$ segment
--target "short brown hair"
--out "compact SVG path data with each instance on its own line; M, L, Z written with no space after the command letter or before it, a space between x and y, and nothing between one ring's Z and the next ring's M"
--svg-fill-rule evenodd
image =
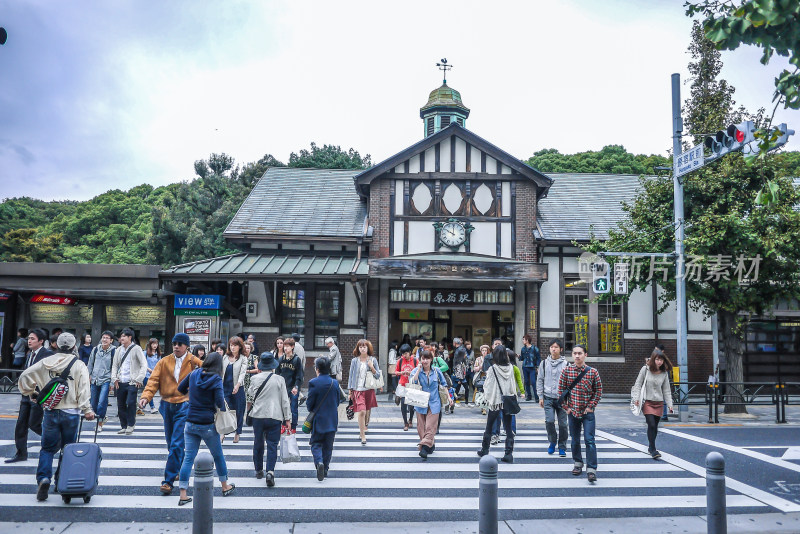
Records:
M669 372L673 366L670 361L664 353L664 352L657 348L652 351L650 358L648 360L648 366L651 372L655 373L660 370L665 372ZM663 363L660 368L656 366L655 361L656 357L663 358Z
M359 347L363 345L367 346L368 349L367 352L369 356L373 356L374 351L373 346L369 340L365 339L360 339L357 343L353 351L353 356L356 357L359 355Z
M529 334L525 334L523 337L523 341L526 341L530 343L531 344L533 344L533 339L531 335Z
M284 347L288 346L293 347L296 345L295 340L291 337L290 336L283 339L283 343Z

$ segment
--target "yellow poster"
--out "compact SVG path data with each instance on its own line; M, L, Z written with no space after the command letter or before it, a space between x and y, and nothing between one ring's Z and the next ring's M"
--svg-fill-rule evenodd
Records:
M610 319L606 322L600 324L601 352L616 352L621 353L621 319Z
M578 316L574 316L574 330L575 344L583 345L584 346L588 346L588 315L582 315Z

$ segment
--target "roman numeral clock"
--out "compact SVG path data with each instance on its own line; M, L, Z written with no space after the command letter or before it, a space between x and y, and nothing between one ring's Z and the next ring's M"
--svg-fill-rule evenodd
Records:
M469 222L459 220L455 218L451 218L444 222L435 222L433 225L436 232L436 247L443 246L450 248L453 251L457 251L462 245L469 249L469 237L474 228Z

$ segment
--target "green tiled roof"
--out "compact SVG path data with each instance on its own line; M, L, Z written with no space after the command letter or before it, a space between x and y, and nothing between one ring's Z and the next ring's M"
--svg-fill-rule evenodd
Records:
M354 256L316 254L312 253L301 255L276 254L240 253L174 266L159 273L162 278L207 278L211 279L228 278L250 278L254 276L265 277L349 277L353 275L365 278L370 270L366 259L359 260Z

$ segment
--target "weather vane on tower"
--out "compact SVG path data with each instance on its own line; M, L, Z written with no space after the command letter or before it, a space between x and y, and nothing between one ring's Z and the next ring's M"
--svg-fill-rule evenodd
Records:
M442 58L440 63L436 63L437 67L438 67L440 68L438 69L443 71L443 84L446 85L446 74L448 69L452 69L453 67L454 66L448 64L446 58Z

